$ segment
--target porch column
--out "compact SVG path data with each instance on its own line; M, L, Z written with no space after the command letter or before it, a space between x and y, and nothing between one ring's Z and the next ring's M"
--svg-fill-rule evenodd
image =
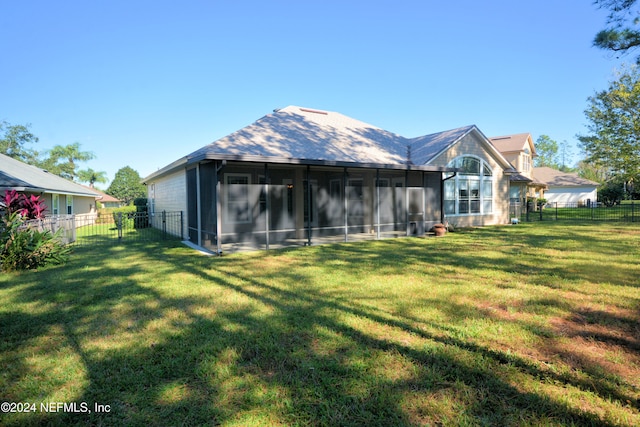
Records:
M379 241L380 237L380 188L379 177L380 173L379 169L376 169L375 188L375 192L376 222L376 237Z
M344 220L344 241L348 243L348 203L347 188L348 174L346 166L343 171L343 192L342 190L343 198Z
M222 254L222 214L221 191L221 185L220 172L226 163L226 161L220 162L216 161L215 166L215 192L216 214L216 247L218 255Z
M305 201L307 208L307 245L310 246L312 237L311 223L312 213L312 204L311 197L312 199L311 184L310 165L307 165L306 171L306 175L307 197Z
M270 181L268 164L265 162L264 168L265 178L265 182L264 186L266 201L265 224L265 240L266 250L269 250L269 244L270 216L270 204L269 185Z
M406 232L406 236L410 236L410 231L409 210L409 193L408 186L409 178L408 180L409 175L409 171L407 169L405 172L405 183L404 187L405 197L405 220Z
M196 167L196 186L197 214L197 245L202 247L202 215L201 210L202 212L201 197L201 186L200 179L201 181L200 172L200 164L198 163Z

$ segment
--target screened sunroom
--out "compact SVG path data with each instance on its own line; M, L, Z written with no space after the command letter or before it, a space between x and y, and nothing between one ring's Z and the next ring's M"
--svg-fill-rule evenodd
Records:
M188 237L192 243L215 252L299 246L425 234L434 224L442 221L442 179L444 168L422 166L342 164L323 162L289 164L215 160L192 165L186 169Z

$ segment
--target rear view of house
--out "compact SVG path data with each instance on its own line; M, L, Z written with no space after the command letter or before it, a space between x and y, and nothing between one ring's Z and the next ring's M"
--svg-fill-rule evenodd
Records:
M508 174L512 168L475 126L423 137L410 139L337 113L290 106L267 115L252 124L206 146L146 177L151 214L156 215L163 211L186 211L184 234L194 244L215 251L300 245L423 234L448 216L466 224L506 223L508 215Z

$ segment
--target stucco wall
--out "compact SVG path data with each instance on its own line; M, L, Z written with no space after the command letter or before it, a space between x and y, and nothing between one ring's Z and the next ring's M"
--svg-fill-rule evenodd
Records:
M95 197L73 196L73 214L84 214L96 212L96 201ZM49 193L45 194L42 194L41 197L47 207L45 212L45 216L49 215L53 215L53 195ZM59 210L58 214L63 215L67 214L67 197L71 197L61 194L59 195Z
M491 167L493 174L493 212L490 214L477 214L447 215L446 220L458 226L477 226L501 224L507 224L509 221L509 177L505 174L502 166L486 148L486 145L473 133L467 135L456 144L428 164L438 166L447 166L453 159L463 156L473 156L484 160Z

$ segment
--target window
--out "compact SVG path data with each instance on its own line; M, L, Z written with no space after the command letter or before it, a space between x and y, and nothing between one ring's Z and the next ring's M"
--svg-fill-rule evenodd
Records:
M52 214L54 215L58 215L59 213L59 195L57 194L53 194L52 197Z
M150 204L150 213L152 216L155 215L155 183L151 183L149 188Z
M73 196L69 195L68 195L66 197L66 210L68 215L74 214L73 213Z
M456 175L445 182L444 195L444 206L445 214L450 215L485 214L493 212L493 175L490 166L482 160L474 157L466 156L455 159L447 165L461 170Z
M531 169L531 161L530 150L527 148L525 148L524 152L522 155L522 168L523 168L522 172L528 173Z
M247 223L251 222L249 203L249 190L250 176L247 174L226 174L225 179L226 221L230 223Z

